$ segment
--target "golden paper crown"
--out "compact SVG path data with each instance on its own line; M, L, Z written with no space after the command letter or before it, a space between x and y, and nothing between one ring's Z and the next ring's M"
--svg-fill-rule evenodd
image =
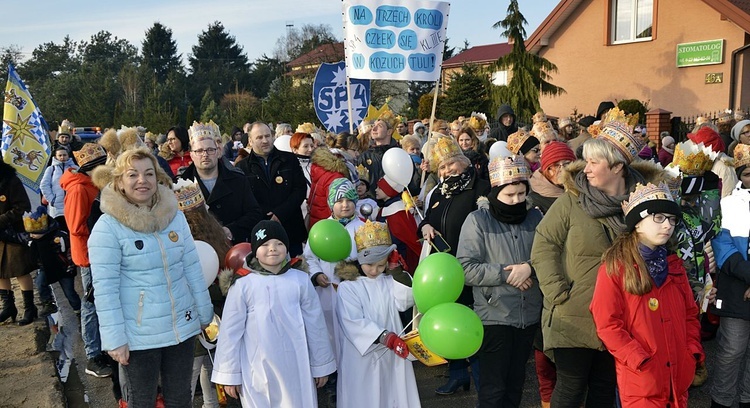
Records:
M727 109L727 110L720 112L717 118L717 122L721 124L723 124L730 123L733 119L733 117L732 110Z
M441 163L448 159L462 155L464 155L460 147L452 137L442 136L444 137L438 137L431 149L430 154L430 166L433 172L436 172L439 167L440 167Z
M507 148L514 154L519 154L520 149L523 145L532 135L524 129L522 128L516 132L508 136L507 143Z
M96 143L86 143L80 150L72 152L79 166L83 167L84 165L93 161L97 159L104 158L106 159L107 154L103 147Z
M380 116L376 119L383 121L387 123L389 129L394 129L401 119L397 115L386 106L381 111Z
M710 149L701 144L697 144L690 140L676 144L672 163L677 166L684 174L692 176L698 176L703 175L706 171L711 169L713 165L713 160Z
M587 132L593 137L596 137L600 135L601 131L601 129L600 124L592 124L587 128Z
M646 140L638 135L634 135L633 130L638 120L638 114L630 115L615 107L609 110L601 124L601 133L596 137L601 138L611 144L619 151L620 151L629 164L633 160L643 148L646 144Z
M643 203L654 200L660 200L675 201L668 186L664 183L660 183L658 186L651 183L644 185L637 183L635 190L630 194L629 199L622 202L622 207L626 216L633 209Z
M547 122L547 118L546 114L542 111L538 111L540 112L535 113L532 118L532 122L535 124L539 122Z
M485 127L487 123L487 118L485 114L477 112L472 112L471 116L468 122L468 126L474 130L478 135L484 132Z
M305 122L305 123L298 125L298 126L295 132L298 133L307 133L311 135L314 134L319 134L321 133L319 129L313 124L309 122Z
M736 169L746 165L750 164L750 145L739 143L735 148L733 152L734 162L734 168Z
M363 164L359 164L357 167L358 176L360 180L364 180L368 182L369 182L370 178L369 175L369 171Z
M177 199L179 209L184 212L198 208L205 205L205 200L199 186L195 183L180 178L174 186L174 193Z
M210 139L215 141L221 138L221 134L218 125L211 120L207 123L202 123L194 121L192 126L188 130L189 137L190 141L198 141L206 139Z
M489 170L491 186L495 187L522 181L527 181L531 176L531 171L526 161L522 155L516 155L511 157L498 157L492 160L489 164Z
M37 232L41 232L47 230L48 226L48 216L46 212L38 213L33 213L25 212L23 216L23 222L25 231L31 233Z
M374 222L367 220L363 226L359 227L355 233L355 241L357 249L357 253L365 249L377 246L388 246L392 245L390 233L386 224L378 222Z

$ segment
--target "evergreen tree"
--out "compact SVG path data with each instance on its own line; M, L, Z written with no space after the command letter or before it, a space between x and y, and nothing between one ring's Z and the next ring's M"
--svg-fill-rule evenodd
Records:
M490 84L486 75L475 65L464 64L460 73L453 74L449 83L448 89L444 91L445 99L442 103L442 111L441 115L447 119L454 119L462 115L469 116L472 111L487 112L490 106L489 89Z
M148 72L153 74L159 83L165 82L168 78L170 73L183 73L184 71L181 61L181 54L177 54L177 45L172 36L172 30L166 27L159 22L155 22L153 26L146 31L145 38L142 43L141 53L144 67Z
M409 117L417 116L420 109L420 105L421 97L426 94L432 92L435 87L435 82L414 81L410 81L408 87L408 105L404 112ZM449 39L447 37L444 43L443 62L453 57L455 51L455 47L449 47L448 43ZM419 118L423 118L420 114Z
M250 90L252 94L262 98L266 97L269 91L270 85L275 79L281 77L285 72L285 66L279 59L269 57L264 54L253 63L252 71L250 73Z
M236 43L235 37L226 32L222 24L217 21L212 24L198 36L198 44L192 47L192 54L189 58L191 70L190 81L192 89L198 91L190 97L194 104L199 101L203 91L209 88L216 102L220 96L237 88L241 90L248 90L250 65L242 47Z
M550 73L557 73L556 65L538 55L530 53L526 50L525 44L526 32L524 28L527 22L519 9L518 0L511 0L507 12L507 17L493 25L494 28L500 28L504 29L501 35L507 38L512 45L512 51L498 60L495 65L496 69L510 71L511 78L507 86L498 87L495 92L495 104L508 103L514 110L518 118L531 118L535 112L540 110L539 95L556 96L565 92L563 88L556 86L549 82L551 78Z

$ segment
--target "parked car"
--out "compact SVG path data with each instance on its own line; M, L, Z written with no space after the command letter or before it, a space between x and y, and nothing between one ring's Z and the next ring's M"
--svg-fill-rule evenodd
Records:
M85 127L74 127L74 134L80 138L83 143L91 142L95 142L97 140L102 136L101 127L95 126L89 127L83 126Z

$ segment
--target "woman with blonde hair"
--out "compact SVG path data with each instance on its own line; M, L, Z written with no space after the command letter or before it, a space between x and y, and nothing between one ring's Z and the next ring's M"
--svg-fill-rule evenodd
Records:
M111 180L101 191L101 209L103 213L92 230L88 244L97 314L99 318L102 349L123 366L129 390L128 403L130 407L152 407L156 399L157 387L160 378L166 406L187 406L191 405L190 384L193 358L194 338L213 319L213 312L194 241L184 215L178 211L177 200L167 185L158 184L158 180L168 179L146 147L122 152L112 169L101 165L95 173L109 172Z

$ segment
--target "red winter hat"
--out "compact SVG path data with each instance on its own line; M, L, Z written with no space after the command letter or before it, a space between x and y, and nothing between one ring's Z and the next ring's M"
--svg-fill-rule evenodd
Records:
M696 133L689 133L688 138L697 144L702 143L713 151L717 153L721 153L725 151L725 146L719 134L708 126L704 126Z
M385 177L380 178L377 183L377 187L379 188L390 198L394 197L398 195L403 191L405 187L390 179L386 175Z
M553 141L547 145L542 153L541 162L541 167L542 171L545 171L554 164L563 160L575 161L576 157L573 151L568 146L566 143L559 141Z

